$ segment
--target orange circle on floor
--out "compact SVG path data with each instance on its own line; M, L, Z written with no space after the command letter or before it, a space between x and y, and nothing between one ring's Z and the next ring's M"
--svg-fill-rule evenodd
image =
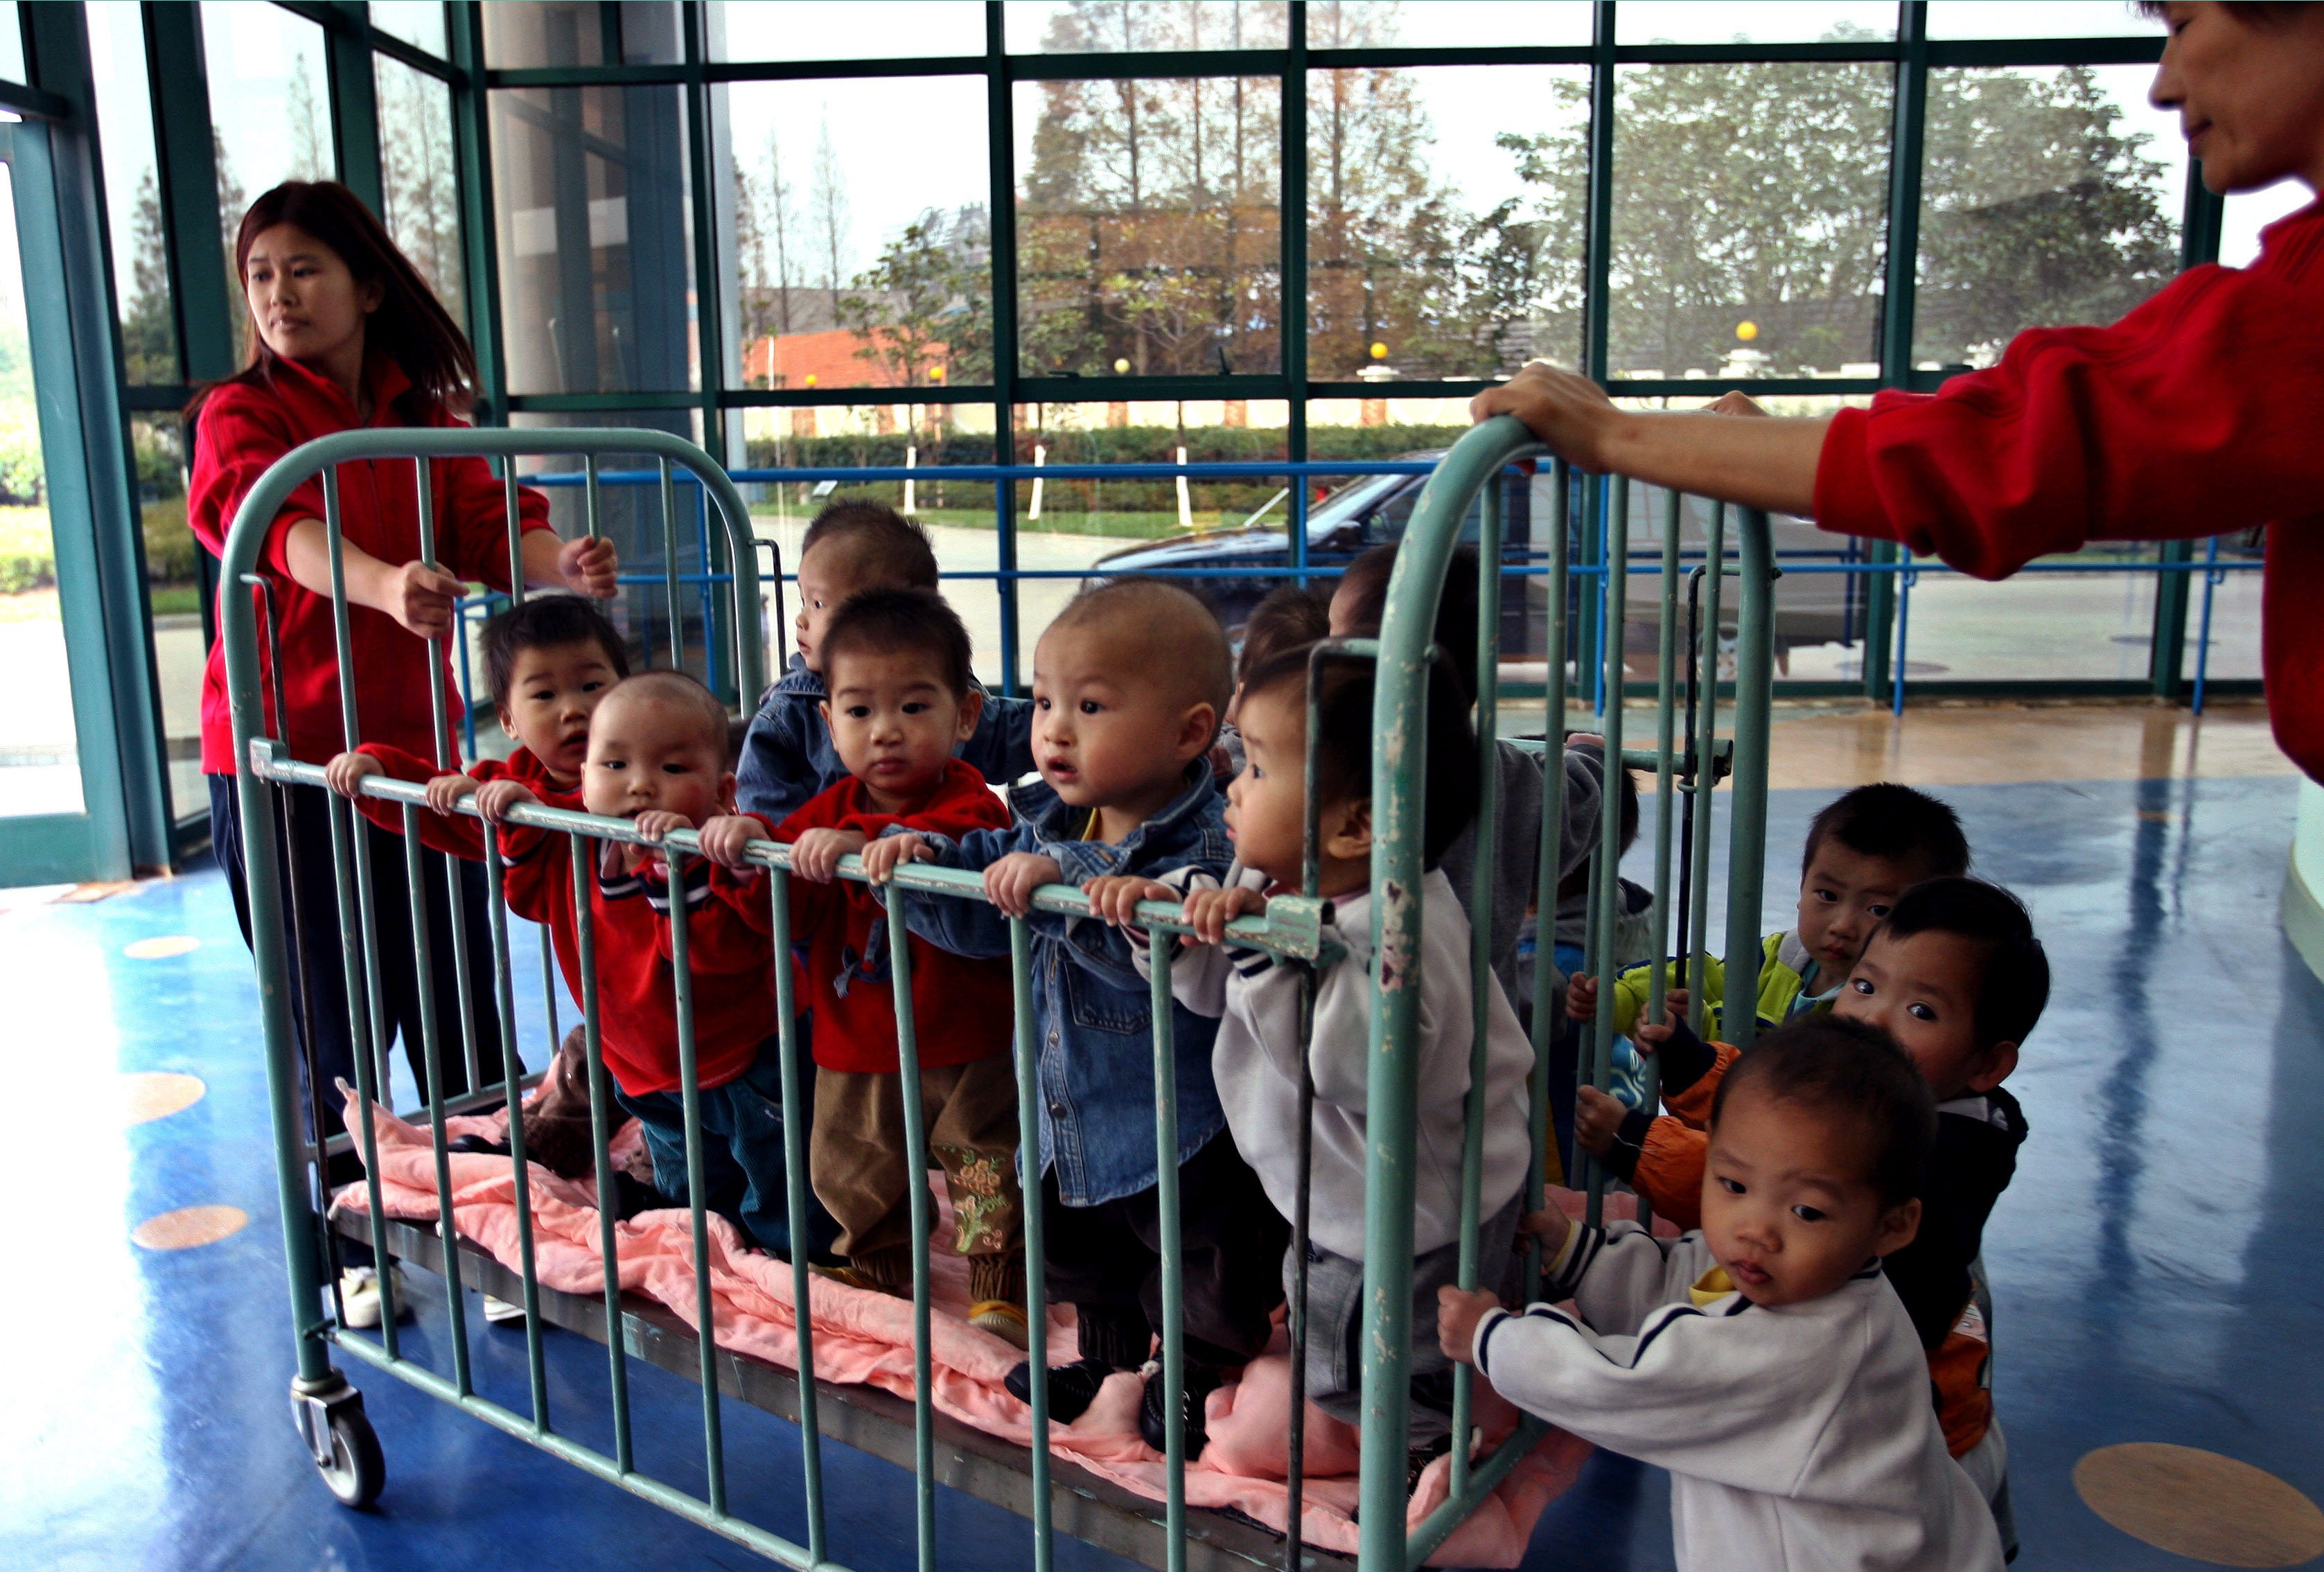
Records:
M122 1076L124 1124L136 1125L165 1117L198 1102L206 1095L207 1087L199 1077L178 1072L132 1072Z
M189 935L166 935L140 940L124 946L123 953L129 958L141 960L169 958L187 953L199 947L200 940Z
M135 1244L152 1250L179 1250L209 1245L231 1236L247 1225L249 1216L240 1209L226 1205L202 1205L166 1212L149 1218L134 1228L130 1236Z
M2291 1485L2259 1468L2208 1450L2160 1443L2131 1443L2096 1449L2078 1462L2072 1477L2080 1495L2097 1514L2125 1532L2166 1551L2219 1565L2245 1567L2277 1567L2299 1565L2324 1554L2324 1511Z

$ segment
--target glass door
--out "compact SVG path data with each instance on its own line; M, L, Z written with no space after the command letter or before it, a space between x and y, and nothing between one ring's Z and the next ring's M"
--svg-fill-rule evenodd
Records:
M99 593L93 514L85 464L53 170L45 127L31 123L0 124L0 887L126 877L130 866Z

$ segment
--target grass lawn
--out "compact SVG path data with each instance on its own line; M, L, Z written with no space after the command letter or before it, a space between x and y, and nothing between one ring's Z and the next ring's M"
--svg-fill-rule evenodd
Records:
M25 591L53 581L54 566L50 519L47 508L37 506L0 506L0 592Z

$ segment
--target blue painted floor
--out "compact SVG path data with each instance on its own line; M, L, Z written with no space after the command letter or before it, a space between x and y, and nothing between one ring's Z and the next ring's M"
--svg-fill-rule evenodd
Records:
M97 903L28 907L0 915L0 983L11 1015L0 1055L19 1112L7 1126L22 1157L0 1318L0 1568L658 1567L756 1565L747 1554L357 1366L390 1470L380 1511L354 1515L330 1502L293 1436L284 1394L290 1362L280 1236L249 967L218 876L206 872ZM2317 1447L2324 1269L2324 992L2283 942L2274 917L2294 794L2283 778L1951 788L1986 873L2025 896L2052 952L2059 986L2015 1080L2034 1134L1986 1238L1997 1305L1997 1410L2010 1439L2024 1567L2188 1567L2100 1521L2073 1493L2071 1466L2092 1448L2132 1439L2178 1442L2239 1457L2324 1498L2324 1449ZM1667 1487L1655 1472L1602 1456L1540 1524L1530 1567L1669 1567ZM889 1466L827 1448L834 1553L864 1572L910 1565L910 1481ZM800 1531L794 1435L785 1426L732 1403L726 1417L733 1497L779 1532ZM694 1387L632 1365L642 1461L669 1481L698 1490L699 1406ZM1030 1537L1020 1519L945 1493L937 1531L947 1568L1027 1565ZM601 1437L604 1354L593 1343L551 1338L551 1414ZM243 1208L251 1226L220 1244L165 1254L133 1246L128 1230L158 1212L211 1202ZM1830 793L1776 793L1769 829L1771 924L1784 919L1805 820ZM124 1126L120 1073L185 1071L208 1083L204 1099L157 1122ZM482 1387L522 1406L522 1338L472 1316ZM199 947L162 960L125 957L133 941L182 933ZM539 987L519 990L530 1054L544 1037ZM440 1356L446 1331L439 1304L410 1333ZM1061 1543L1061 1567L1120 1565Z

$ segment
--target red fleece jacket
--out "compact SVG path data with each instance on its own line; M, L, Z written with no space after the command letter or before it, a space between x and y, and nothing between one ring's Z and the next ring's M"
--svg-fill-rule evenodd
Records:
M2000 579L2039 555L2074 551L2088 540L2193 538L2268 526L2263 594L2263 666L2277 741L2312 779L2324 775L2324 203L2315 203L2264 231L2262 256L2248 268L2195 267L2112 326L2032 329L2016 336L1996 367L1955 377L1935 394L1881 391L1868 410L1842 410L1824 441L1814 490L1817 521L1832 532L1895 540L1982 578Z
M836 879L820 886L795 877L789 882L794 939L809 948L796 1002L814 1014L813 1054L817 1065L838 1071L897 1073L899 1064L886 908L858 882ZM918 1060L923 1069L953 1066L1010 1053L1014 1004L1007 963L956 956L915 936L908 949ZM955 758L928 800L903 815L882 814L872 806L860 780L848 777L805 803L783 822L773 838L788 843L813 827L853 831L875 840L892 825L956 839L975 829L1006 829L1010 814L974 768Z

